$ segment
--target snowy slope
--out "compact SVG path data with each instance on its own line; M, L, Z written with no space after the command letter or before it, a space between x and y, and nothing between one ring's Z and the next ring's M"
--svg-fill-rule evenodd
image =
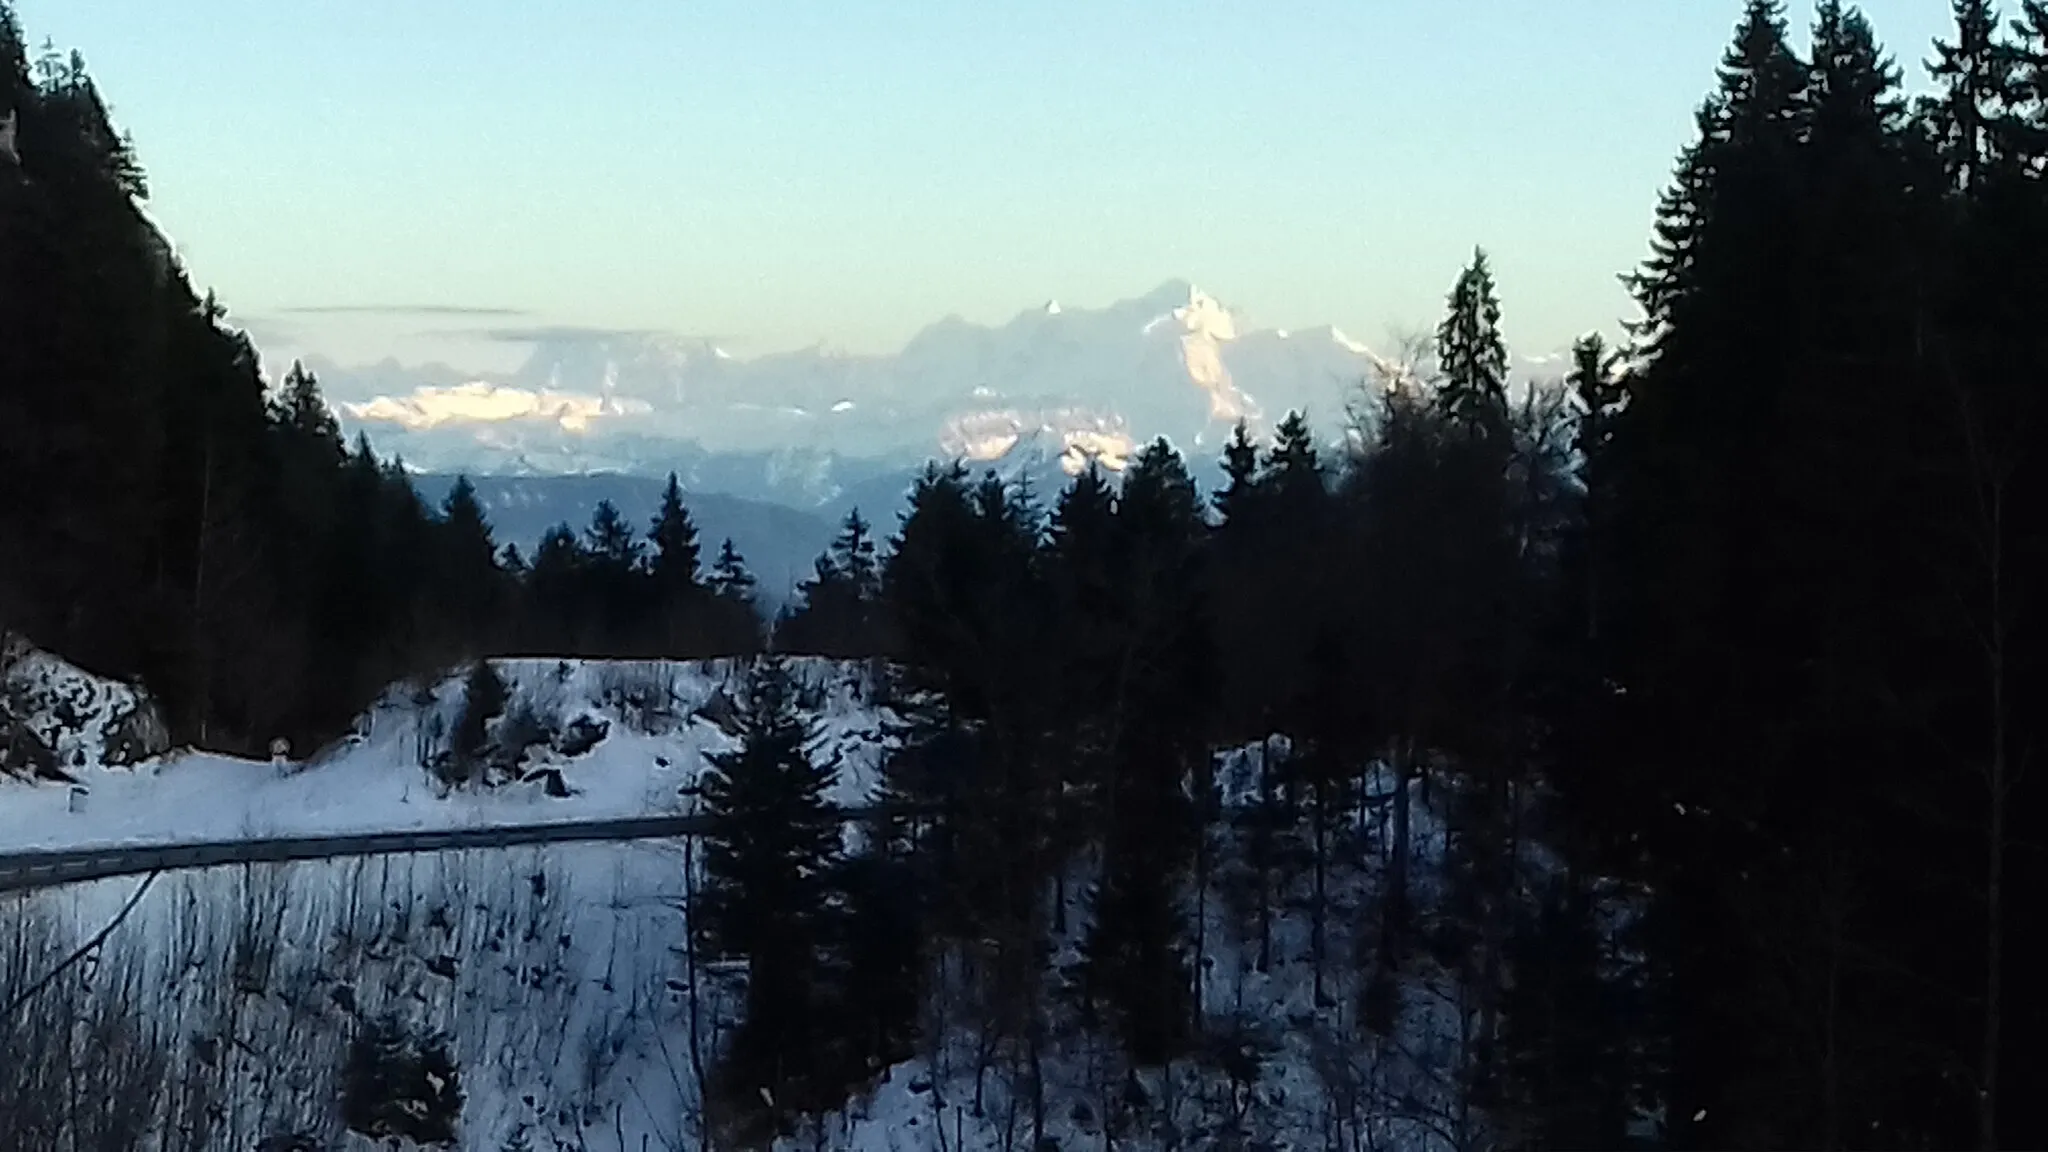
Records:
M683 1146L697 1109L685 1039L691 1034L677 951L683 937L684 859L675 844L584 844L192 871L157 877L101 952L11 1018L0 1018L0 1049L41 1053L53 1068L65 1042L79 1046L75 1090L104 1105L34 1121L39 1086L32 1071L0 1080L0 1113L21 1148L383 1152L392 1146L347 1132L341 1113L348 1045L363 1021L394 1017L415 1034L444 1036L461 1076L461 1152L500 1152L523 1129L533 1149L626 1152ZM74 886L0 904L0 926L26 947L0 949L0 989L13 990L54 966L70 943L110 922L143 883L129 878ZM730 1011L707 984L699 1019Z
M446 1035L465 1091L457 1149L499 1152L521 1131L532 1149L623 1152L699 1147L696 1066L712 1061L738 1020L741 986L730 968L692 970L683 947L690 861L681 843L571 845L208 869L160 876L105 948L16 1019L0 1019L0 1049L50 1053L72 1042L96 1098L142 1101L132 1120L159 1133L201 1126L204 1141L156 1143L97 1131L79 1146L370 1150L339 1121L340 1068L360 1020L392 1013L416 1031ZM1369 1027L1377 911L1385 895L1397 778L1381 765L1366 775L1356 822L1334 833L1324 963L1314 962L1303 829L1291 829L1276 892L1253 879L1244 814L1289 746L1281 737L1216 754L1225 819L1210 830L1208 880L1182 893L1205 1034L1189 1057L1134 1074L1075 993L1096 860L1076 859L1065 884L1065 928L1052 938L1043 1012L1045 1135L1060 1147L1346 1149L1439 1152L1484 1145L1487 1121L1459 1081L1476 1011L1453 963L1419 946L1385 986L1392 1018ZM727 664L497 661L516 711L605 724L604 738L582 756L549 759L578 794L557 800L525 785L444 795L419 762L446 730L460 701L460 679L393 691L362 723L360 737L281 775L273 765L193 755L81 771L93 794L85 813L66 813L64 787L0 782L0 847L527 823L678 811L706 753L729 744L698 712L734 672ZM1029 1077L1014 1046L987 1043L960 998L961 951L933 947L921 1050L783 1147L861 1152L1004 1152L1030 1146ZM0 988L20 987L117 914L142 882L131 879L67 886L0 903ZM841 803L860 800L888 747L869 677L859 665L806 660L796 666L821 729L818 753L839 763ZM1447 809L1458 802L1454 782L1411 783L1412 903L1425 924L1449 901ZM1533 836L1522 848L1521 872L1532 891L1556 866ZM0 1114L19 1116L34 1079L0 1080ZM1256 932L1259 906L1273 909L1270 939Z
M422 765L424 754L442 748L463 694L459 676L422 692L396 688L359 724L358 735L312 762L285 765L200 753L168 753L131 767L89 760L69 771L89 792L84 812L71 812L67 787L0 779L0 851L546 823L668 814L680 811L682 788L694 782L707 753L727 748L731 740L698 711L737 674L730 663L598 662L527 659L495 662L512 693L507 713L529 708L558 729L585 717L606 733L593 749L574 758L544 754L533 764L556 767L574 795L552 798L536 783L447 792ZM839 802L860 803L872 787L886 744L866 673L857 665L808 660L794 662L792 670L813 698L820 735L819 754L840 762ZM101 685L88 716L120 716L126 699L115 687L74 674L54 677L56 684ZM104 724L89 724L64 747L87 752Z
M392 1013L419 1031L447 1036L465 1094L456 1149L499 1152L521 1131L532 1148L620 1152L699 1147L695 1046L708 1064L738 1020L738 985L728 976L700 969L694 1028L684 941L687 861L679 844L594 844L206 870L161 877L80 980L64 982L19 1021L0 1021L0 1042L46 1052L60 1033L83 1045L88 1091L145 1101L149 1126L210 1125L203 1147L299 1146L351 1152L380 1147L346 1132L336 1112L346 1045L360 1020ZM1057 993L1046 1014L1046 1136L1061 1148L1104 1147L1110 1122L1117 1148L1263 1147L1279 1152L1337 1147L1432 1152L1483 1145L1484 1115L1464 1106L1454 1075L1469 1005L1455 976L1423 956L1395 982L1395 1025L1377 1033L1361 1020L1367 938L1388 852L1383 815L1354 831L1331 874L1331 938L1322 999L1314 997L1305 876L1297 874L1277 902L1271 965L1262 970L1244 906L1242 842L1219 829L1210 891L1188 893L1189 937L1201 939L1205 1040L1191 1057L1127 1080L1120 1054ZM982 1042L953 998L958 961L937 957L927 1021L937 1040L782 1148L885 1152L982 1152L1031 1147L1027 1080ZM0 908L48 952L0 950L0 988L47 968L67 942L110 921L140 882L126 879L69 887ZM1426 911L1443 897L1444 824L1418 791L1414 835L1417 903ZM1068 931L1053 940L1052 990L1070 981L1088 903L1085 859L1068 883ZM168 1067L93 1059L91 1043L126 1029L164 1054ZM1218 757L1226 794L1242 801L1262 757L1285 747L1278 741ZM1374 810L1383 813L1394 781L1383 772L1368 783ZM0 1112L27 1084L0 1084Z

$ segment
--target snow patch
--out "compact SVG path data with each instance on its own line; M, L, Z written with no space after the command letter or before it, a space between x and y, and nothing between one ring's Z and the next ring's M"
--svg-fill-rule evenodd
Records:
M0 779L0 851L545 824L677 814L705 765L707 755L731 747L731 739L705 714L743 673L733 662L627 662L523 659L493 661L509 689L506 716L531 715L561 729L583 720L605 734L588 752L573 758L538 749L529 767L557 771L571 796L549 796L538 782L449 791L422 766L445 742L463 702L460 674L431 685L393 688L359 723L355 734L322 754L279 769L274 763L192 751L156 756L130 770L106 764L96 753L106 724L88 726L68 745L83 762L70 773L92 793L85 811L71 812L65 787ZM867 802L893 738L885 734L891 714L873 703L874 681L860 664L809 659L789 662L803 701L819 728L817 755L839 766L834 801L847 807ZM123 716L123 686L99 685L91 716Z
M380 396L364 403L342 403L341 408L356 420L397 425L409 431L426 431L450 425L536 422L552 424L570 433L586 433L595 420L652 411L646 401L618 398L614 393L617 373L612 368L606 375L606 394L593 395L547 390L535 391L478 381L450 387L421 386L404 397Z

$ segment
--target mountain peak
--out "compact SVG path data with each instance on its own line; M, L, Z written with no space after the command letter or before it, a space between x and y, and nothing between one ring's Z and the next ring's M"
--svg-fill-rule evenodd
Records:
M1172 278L1164 281L1131 303L1142 304L1156 310L1166 310L1183 307L1207 297L1190 281L1183 278Z

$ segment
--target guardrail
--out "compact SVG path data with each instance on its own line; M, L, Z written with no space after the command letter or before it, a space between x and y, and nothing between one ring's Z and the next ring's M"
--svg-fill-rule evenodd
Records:
M528 844L669 839L700 835L711 828L712 818L701 814L474 828L252 839L7 853L0 853L0 892L18 891L128 875L253 863L270 863L348 857L504 848ZM837 822L884 820L927 813L932 809L903 806L868 806L836 810Z

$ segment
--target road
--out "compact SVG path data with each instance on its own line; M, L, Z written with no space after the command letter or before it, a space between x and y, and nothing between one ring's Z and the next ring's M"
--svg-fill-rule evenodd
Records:
M193 869L226 865L460 850L491 849L542 843L668 839L700 835L709 828L710 817L697 815L652 817L498 827L294 837L0 853L0 893L165 870ZM841 820L872 820L913 813L905 808L863 807L840 810Z

